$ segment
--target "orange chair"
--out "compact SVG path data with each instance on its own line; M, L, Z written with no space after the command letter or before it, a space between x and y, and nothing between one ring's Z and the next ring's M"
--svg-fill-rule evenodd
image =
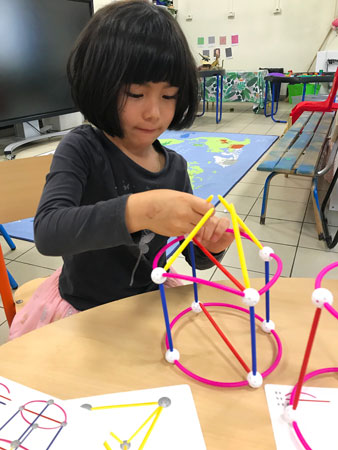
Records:
M10 326L16 313L16 309L9 280L7 272L6 266L3 255L1 245L0 246L0 292L5 313L9 326Z
M338 87L338 67L337 69L334 78L331 90L326 100L321 102L311 101L304 101L297 104L292 110L290 114L292 124L294 124L304 111L308 111L312 112L313 111L328 112L333 111L338 109L338 103L334 103Z

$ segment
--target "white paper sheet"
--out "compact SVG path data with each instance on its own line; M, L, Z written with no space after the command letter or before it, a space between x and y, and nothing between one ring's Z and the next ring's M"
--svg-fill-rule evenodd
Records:
M49 395L26 387L0 376L0 448L6 450L16 448L24 450L44 450L48 449L55 450L64 450L72 448L85 448L86 438L83 428L84 421L88 417L85 413L70 405L66 405L65 402ZM10 444L14 441L18 441L16 445Z
M296 420L302 434L308 444L312 450L338 450L338 445L337 423L338 415L338 389L313 387L303 386L296 412ZM286 407L289 403L290 396L293 386L268 384L264 386L276 444L277 450L303 450L304 448L298 439L292 425L288 424L283 415Z
M179 385L143 390L117 393L72 400L68 400L67 404L83 409L80 405L87 404L93 408L105 406L149 403L153 402L157 405L147 405L131 406L108 409L94 410L86 409L91 429L90 444L91 450L104 450L103 443L107 442L112 450L124 448L120 442L128 441L157 408L159 399L170 398L170 406L163 408L149 436L144 445L144 450L205 450L206 446L204 440L191 391L189 385ZM130 442L130 450L139 448L152 424L153 416Z

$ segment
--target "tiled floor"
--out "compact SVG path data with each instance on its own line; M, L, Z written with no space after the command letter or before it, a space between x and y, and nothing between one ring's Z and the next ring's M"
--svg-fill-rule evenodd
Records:
M283 259L283 277L314 277L325 265L337 260L338 245L334 250L328 250L325 244L317 238L312 205L309 199L310 189L310 181L296 177L276 176L272 181L269 196L266 224L260 226L259 221L263 186L266 175L253 167L227 197L227 202L233 202L240 216L265 246L270 246ZM215 112L211 111L196 120L192 128L199 131L244 133L251 134L282 135L286 124L278 124L261 114L253 114L252 104L245 103L224 104L223 119L218 125L215 121ZM1 236L0 241L2 246L7 266L19 284L35 278L51 274L53 270L61 265L61 258L53 258L40 255L33 244L20 240L15 240L17 248L12 252ZM248 241L244 241L244 248L250 277L263 277L263 266L257 255L257 248ZM236 277L242 277L235 245L231 245L222 262ZM56 143L48 143L35 146L18 154L18 158L30 156L48 151L56 147ZM0 306L0 344L7 340L8 326L2 309ZM214 280L224 278L220 269L210 269L203 272L203 277ZM280 102L278 118L286 120L291 109L288 103ZM191 272L184 259L180 257L175 264L175 269L179 272ZM338 213L334 212L331 217L332 233L338 229ZM217 214L225 214L223 207L218 207ZM337 277L337 273L331 272L327 277Z

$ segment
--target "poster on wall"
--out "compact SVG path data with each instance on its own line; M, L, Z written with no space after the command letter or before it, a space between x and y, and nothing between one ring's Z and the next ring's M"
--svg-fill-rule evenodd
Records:
M208 39L208 43L209 47L212 46L214 46L216 41L216 40L215 36L209 36Z
M232 49L233 48L229 47L225 49L225 55L226 59L232 59L233 57L232 53Z
M239 43L239 35L237 34L235 35L231 35L231 45L238 45Z

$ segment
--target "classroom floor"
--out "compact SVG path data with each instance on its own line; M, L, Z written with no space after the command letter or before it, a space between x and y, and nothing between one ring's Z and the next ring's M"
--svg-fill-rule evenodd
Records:
M273 248L274 252L280 256L283 262L282 277L315 277L324 266L337 260L338 246L329 251L324 243L318 240L310 195L310 181L299 177L286 177L279 175L273 178L270 188L266 224L260 225L259 220L262 197L263 185L267 175L257 171L255 166L247 174L231 191L226 198L228 202L233 202L240 216L263 244ZM197 131L242 133L249 134L282 135L286 124L278 124L261 114L253 114L251 103L225 103L223 117L220 123L216 124L214 111L210 110L202 117L196 119L192 129ZM48 276L63 263L61 258L46 257L38 253L33 243L15 239L16 250L11 251L1 236L0 241L8 268L19 285L34 278ZM244 249L250 277L262 277L264 270L263 262L259 259L257 247L248 241L244 241ZM236 245L232 245L225 255L222 263L234 276L242 278ZM44 153L55 148L56 143L36 145L30 149L19 152L18 158ZM0 305L0 344L6 342L8 335L8 327L2 307ZM218 269L213 268L202 272L202 277L212 280L224 278L223 273ZM191 270L182 256L173 264L177 272L191 274ZM277 118L287 120L291 107L288 103L281 101ZM331 233L335 233L338 225L338 212L333 212L329 220ZM319 195L323 195L325 191L325 182L320 188ZM223 207L217 207L217 214L225 214ZM332 273L327 275L336 278L336 274ZM270 270L275 271L274 262Z

